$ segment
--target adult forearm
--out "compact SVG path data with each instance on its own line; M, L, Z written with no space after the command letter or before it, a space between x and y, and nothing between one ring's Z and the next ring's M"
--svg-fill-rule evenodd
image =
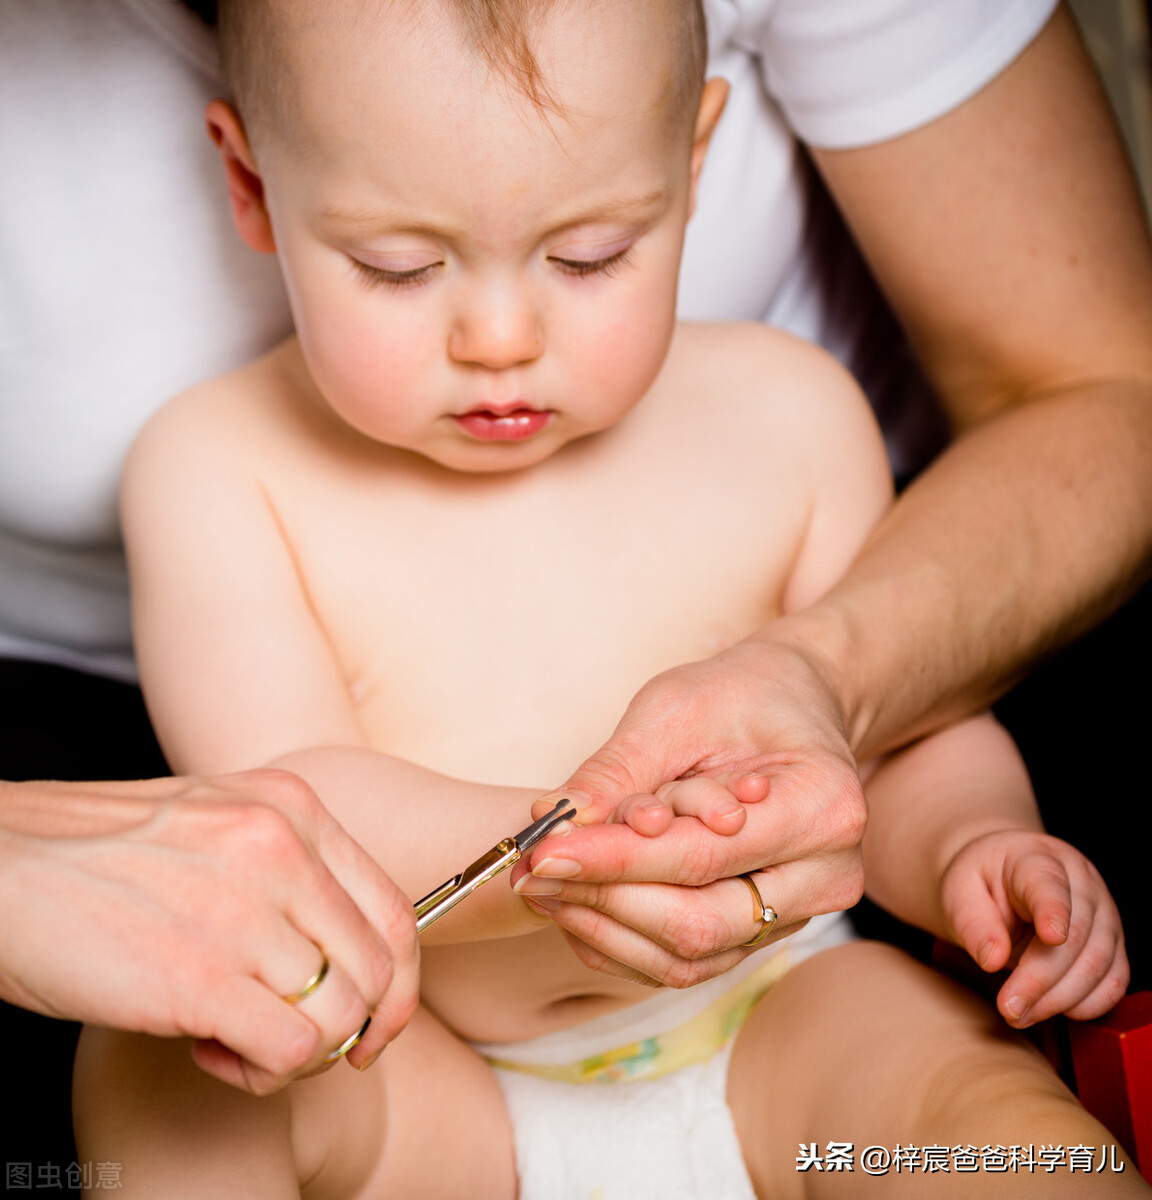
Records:
M1152 546L1152 384L1141 381L1108 381L1067 388L1006 411L962 437L904 493L839 586L809 610L786 619L770 636L793 638L806 654L815 654L838 697L852 747L860 757L884 751L985 705L1008 688L1037 658L1088 629L1132 592L1147 572Z

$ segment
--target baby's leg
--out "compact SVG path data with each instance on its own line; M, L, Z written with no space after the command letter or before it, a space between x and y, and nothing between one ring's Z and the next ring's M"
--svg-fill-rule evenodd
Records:
M305 1185L309 1197L371 1197L375 1200L458 1200L462 1196L512 1200L516 1193L512 1140L500 1090L488 1066L422 1008L374 1067L361 1074L342 1062L323 1075L299 1082L271 1098L255 1098L210 1078L191 1063L186 1042L85 1029L77 1059L75 1106L78 1146L83 1161L118 1163L123 1197L227 1197L231 1200L297 1198Z
M1004 1025L992 1007L889 946L860 942L828 950L798 965L757 1006L735 1043L727 1091L749 1170L760 1196L780 1200L802 1197L889 1195L897 1187L901 1196L1043 1195L1100 1197L1152 1195L1130 1162L1118 1175L1107 1161L1104 1171L1070 1171L1067 1157L1050 1174L1043 1168L989 1173L978 1152L986 1147L1040 1151L1041 1146L1094 1147L1092 1169L1116 1139L1082 1109L1038 1052ZM945 1147L934 1154L949 1169L924 1172L922 1152L914 1169L869 1176L864 1171L860 1152L873 1145L894 1153L896 1146ZM852 1143L854 1164L851 1176L832 1168L828 1143ZM978 1172L956 1171L950 1151L974 1146ZM813 1146L826 1169L797 1170L803 1147Z

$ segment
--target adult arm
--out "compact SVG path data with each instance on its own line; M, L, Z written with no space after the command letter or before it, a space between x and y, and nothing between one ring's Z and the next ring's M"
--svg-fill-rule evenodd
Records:
M884 520L858 563L820 609L810 636L844 664L841 700L854 750L861 755L880 751L1001 695L1037 657L1090 628L1131 592L1147 572L1152 544L1152 255L1143 210L1101 88L1067 13L1059 9L1046 29L1007 72L953 113L923 129L869 149L814 153L879 281L895 306L953 422L958 438Z
M1067 14L1060 10L1034 43L993 83L952 112L902 138L861 149L814 152L816 161L914 342L956 428L956 442L899 500L839 583L824 596L713 659L662 675L639 692L611 740L576 771L565 786L591 797L590 819L603 818L634 793L648 793L681 773L769 768L774 791L736 837L724 840L703 830L676 853L621 829L582 831L564 845L581 884L640 878L690 886L628 925L614 920L611 890L571 887L569 898L596 905L583 915L569 908L566 928L592 945L589 957L625 960L642 970L701 954L667 932L693 926L701 900L691 888L776 860L782 849L793 856L794 878L786 896L796 918L835 906L846 886L829 881L828 859L863 834L863 800L851 761L892 748L989 702L1013 683L1037 657L1088 628L1133 590L1147 570L1152 529L1152 259L1139 200L1102 93ZM546 843L534 854L534 865L555 853Z
M327 813L304 782L283 772L258 772L213 779L186 778L79 784L48 782L0 784L0 986L3 998L42 1013L122 1029L198 1039L193 1056L210 1074L247 1091L265 1095L318 1062L371 1012L371 1029L351 1057L365 1064L404 1026L417 1001L415 933L408 901ZM283 1002L317 969L321 944L340 967L304 1007Z

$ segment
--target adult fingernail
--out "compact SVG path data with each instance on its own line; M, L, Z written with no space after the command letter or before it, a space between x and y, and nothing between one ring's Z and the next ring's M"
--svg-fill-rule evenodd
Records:
M538 878L530 874L525 874L513 885L513 890L516 894L535 897L540 896L555 896L559 894L563 886L559 879Z
M1011 996L1005 1003L1005 1010L1009 1016L1015 1019L1021 1018L1027 1010L1027 1006L1022 998L1018 996Z
M357 1068L360 1071L365 1071L375 1064L383 1053L387 1046L381 1048L358 1065Z
M532 874L539 877L564 878L572 878L579 874L581 868L580 864L572 860L554 857L548 857L532 867Z
M994 949L994 943L991 941L987 941L980 946L976 956L978 964L984 969L988 970L988 963Z

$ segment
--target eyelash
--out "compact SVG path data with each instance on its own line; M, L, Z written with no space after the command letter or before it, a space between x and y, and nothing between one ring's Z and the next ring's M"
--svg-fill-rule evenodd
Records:
M352 257L350 261L360 278L371 287L383 287L397 291L410 290L428 282L441 264L435 263L401 272L389 271L369 265Z
M411 290L429 281L441 264L436 263L402 272L390 271L372 266L354 258L349 258L353 268L363 281L372 287L383 287L396 291ZM603 259L590 261L565 259L557 257L549 258L568 276L583 278L595 275L606 277L614 276L620 268L629 262L633 247L629 246Z
M611 277L617 273L620 268L628 263L633 247L629 246L603 259L591 261L574 260L552 257L551 261L557 264L565 274L580 278L596 275Z

